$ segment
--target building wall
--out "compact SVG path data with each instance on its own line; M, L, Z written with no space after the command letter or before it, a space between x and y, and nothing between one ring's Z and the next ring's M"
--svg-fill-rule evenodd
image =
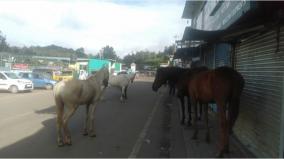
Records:
M192 26L197 29L204 30L220 30L225 29L232 24L242 16L248 12L250 10L255 7L256 7L256 3L249 1L207 1L204 6L200 13L194 18L193 17L193 22Z

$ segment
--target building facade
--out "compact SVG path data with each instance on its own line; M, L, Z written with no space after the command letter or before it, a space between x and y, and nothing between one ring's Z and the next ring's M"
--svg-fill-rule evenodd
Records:
M245 80L245 87L241 98L240 109L240 114L234 129L235 135L249 151L250 150L256 157L283 157L284 131L284 39L284 2L245 1L186 1L182 18L191 19L192 25L186 28L182 40L185 44L191 41L199 41L200 55L200 62L204 65L213 68L225 65L233 67L242 74ZM187 53L192 55L192 52Z

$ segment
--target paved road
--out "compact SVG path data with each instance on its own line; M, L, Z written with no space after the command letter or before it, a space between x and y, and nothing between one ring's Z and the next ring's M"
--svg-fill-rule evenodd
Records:
M151 82L137 81L130 86L128 95L129 99L125 104L119 101L120 92L113 87L106 90L104 100L97 106L95 126L97 133L97 137L93 138L82 136L81 131L83 126L83 122L85 107L80 107L72 118L69 125L72 135L73 145L60 148L56 147L55 108L53 98L52 91L42 90L36 90L31 93L22 93L18 94L0 93L0 157L82 157L160 157L186 157L186 151L182 128L178 124L177 109L173 105L171 98L164 94L154 93L151 89Z

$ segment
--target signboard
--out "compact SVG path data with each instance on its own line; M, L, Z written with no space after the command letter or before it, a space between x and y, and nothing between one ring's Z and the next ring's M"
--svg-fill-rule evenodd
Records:
M23 70L27 70L28 68L28 64L24 64L18 63L19 64L14 64L12 65L12 69Z
M207 1L207 2L203 9L198 16L196 22L197 24L195 25L197 29L204 30L220 30L225 29L238 20L241 16L247 12L252 9L254 2L250 1L243 0L239 1L220 1L216 0L218 1Z
M100 69L105 66L107 66L110 70L110 61L106 60L96 59L89 59L88 66L88 73L90 74L94 71L96 71Z

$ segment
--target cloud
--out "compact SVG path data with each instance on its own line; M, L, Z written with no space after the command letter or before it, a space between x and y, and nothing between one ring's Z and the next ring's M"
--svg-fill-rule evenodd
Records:
M167 1L161 5L160 1L153 0L153 1L148 0L144 1L129 0L117 1L119 0L107 1L103 0L95 1L15 1L0 1L0 29L6 36L8 42L12 45L24 45L28 46L33 45L47 45L54 44L75 49L83 46L87 52L95 54L103 47L107 45L112 46L121 57L131 52L146 49L153 51L163 50L164 46L174 43L176 34L181 37L185 26L185 22L181 18L182 11L184 6L184 2L178 1Z
M72 13L71 15L67 15L63 17L62 18L58 26L59 28L63 28L77 30L83 30L85 28L82 24L82 22L78 19L73 17Z

